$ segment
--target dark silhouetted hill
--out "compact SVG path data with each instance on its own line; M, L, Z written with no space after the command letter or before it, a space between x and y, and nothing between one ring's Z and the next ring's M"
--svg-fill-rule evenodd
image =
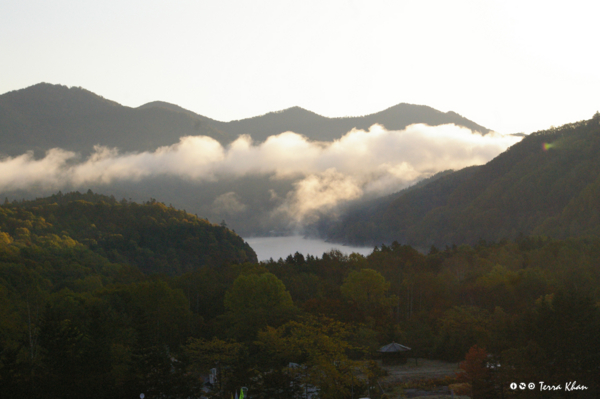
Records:
M433 125L452 123L486 134L489 130L453 112L444 113L426 106L406 104L399 104L378 113L361 117L327 118L298 107L241 120L222 122L211 119L175 105L159 101L148 103L137 108L130 108L104 98L82 88L41 83L24 89L13 91L0 95L0 153L8 155L18 155L30 150L37 151L37 155L51 148L59 148L89 154L95 145L115 147L123 151L150 151L159 147L176 143L180 137L192 135L203 135L211 137L225 145L236 139L241 134L250 134L255 142L262 142L272 135L290 131L302 134L315 141L329 141L339 138L354 128L367 129L377 122L389 129L402 129L413 123L422 123Z
M117 148L124 151L144 151L153 150L159 147L176 143L180 137L190 135L204 135L212 137L224 144L230 141L229 137L208 124L208 119L191 113L160 106L134 108L126 107L81 88L41 83L25 89L10 92L0 96L0 152L10 155L18 155L30 150L44 151L55 147L89 154L97 144Z
M339 138L354 128L366 130L374 124L381 124L389 130L400 130L412 124L422 123L434 126L452 123L485 134L491 131L453 112L444 113L427 106L407 104L402 103L375 114L357 117L328 118L299 107L295 107L247 119L232 121L227 123L219 122L214 123L215 127L236 137L242 134L250 134L255 141L260 142L264 141L267 137L287 131L291 131L305 135L311 140L322 141L331 141Z

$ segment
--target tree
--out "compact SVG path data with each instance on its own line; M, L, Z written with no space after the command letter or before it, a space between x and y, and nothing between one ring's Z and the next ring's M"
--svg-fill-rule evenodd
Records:
M600 324L600 310L591 296L575 291L558 291L557 293L540 298L532 311L523 313L515 329L521 333L513 347L502 352L502 371L507 381L516 374L529 377L534 381L544 381L548 385L563 384L567 381L576 381L593 389L600 389L600 342L599 338Z
M224 303L228 313L224 316L227 326L227 333L232 337L240 341L250 342L254 340L258 331L267 326L279 326L290 320L296 310L294 306L290 295L282 281L271 273L264 273L260 274L253 273L239 275L226 293Z
M345 280L340 289L343 296L348 299L357 303L361 309L367 312L373 311L387 306L386 293L389 289L390 285L380 273L372 269L361 269L363 270L351 272Z
M259 333L258 342L271 357L279 359L287 366L287 362L292 361L301 365L295 369L296 376L304 388L311 386L318 388L319 398L326 399L348 398L352 393L359 394L366 388L368 383L374 383L378 374L378 369L369 364L352 360L346 355L350 351L360 350L348 341L354 333L349 326L337 321L324 318L309 318L299 322L290 322L278 328L268 328L264 331ZM367 380L357 378L357 373L362 373Z
M131 300L129 311L139 317L136 321L136 327L141 335L147 336L147 346L167 345L171 348L175 348L184 343L191 327L190 320L195 320L190 310L188 302L181 289L172 289L166 282L158 280L132 284L123 288L123 294L130 296Z
M217 368L218 386L214 386L212 392L217 397L222 397L225 392L230 392L241 386L238 381L240 376L244 374L243 370L236 370L240 365L240 361L243 354L243 346L239 343L232 341L226 341L214 338L210 341L203 339L197 339L191 338L185 348L185 353L190 360L190 370L196 374L208 374L210 369Z
M443 316L438 320L439 326L439 331L436 345L434 349L434 354L443 360L454 361L460 360L472 345L479 343L486 342L489 336L489 321L490 317L488 312L476 307L455 306L445 312Z
M261 274L242 274L235 280L232 286L227 292L225 298L225 306L228 311L235 313L242 313L248 311L259 309L266 310L275 310L293 307L293 303L290 295L282 281L271 273L263 273Z
M474 344L469 350L465 357L465 360L458 365L462 371L457 375L458 380L462 382L468 382L471 386L473 399L478 399L488 397L493 388L490 379L490 370L488 367L488 354L485 348L481 348Z

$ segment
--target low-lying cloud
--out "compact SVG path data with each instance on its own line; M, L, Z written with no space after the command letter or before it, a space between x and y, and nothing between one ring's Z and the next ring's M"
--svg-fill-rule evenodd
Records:
M59 189L69 186L81 187L87 184L109 184L116 181L137 181L159 176L173 176L194 181L215 181L222 177L235 178L259 174L271 175L273 179L290 178L296 179L293 189L276 210L300 224L317 211L327 211L346 201L356 199L368 194L384 194L399 190L439 171L483 164L519 141L520 137L489 134L484 136L454 125L431 126L417 124L400 131L389 131L378 125L372 126L368 131L353 130L334 142L312 142L303 136L289 131L269 138L263 143L256 146L248 135L241 136L226 148L211 138L203 136L182 137L178 143L149 152L133 153L120 153L117 149L95 146L92 156L82 161L76 153L53 148L41 159L35 159L32 153L0 160L0 189L5 191L34 188ZM232 192L217 198L214 205L229 213L236 213L246 209L242 199Z
M247 209L247 206L241 202L239 196L234 192L228 192L219 196L214 200L212 205L213 211L219 214L228 215L234 215L243 212Z

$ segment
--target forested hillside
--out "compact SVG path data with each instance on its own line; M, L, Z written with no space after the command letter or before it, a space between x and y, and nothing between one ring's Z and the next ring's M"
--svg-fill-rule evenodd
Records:
M368 387L381 385L388 392L399 387L386 383L383 372L373 361L376 349L395 340L411 348L409 356L456 361L477 354L484 359L476 374L467 372L458 377L426 383L430 385L467 381L479 397L508 397L511 392L507 382L526 378L555 385L574 380L586 386L591 396L598 392L600 368L600 269L600 241L588 239L560 241L540 238L437 249L425 255L408 246L394 244L377 248L369 256L347 255L334 251L315 257L297 253L281 260L259 263L229 263L197 267L181 275L144 274L126 250L119 263L110 261L100 253L121 254L121 248L93 250L67 235L41 234L50 222L38 217L4 219L30 222L13 228L10 221L2 225L0 260L0 397L129 398L144 393L148 397L199 397L202 387L215 397L229 397L244 385L253 399L304 398L304 386L317 387L320 398L331 399L366 393ZM211 369L217 370L220 382L211 386L204 384ZM28 208L3 207L3 215L29 212ZM174 248L169 254L183 259L182 248ZM146 204L148 211L163 209L156 204ZM100 203L87 205L101 210L108 206ZM48 206L36 203L30 209ZM301 366L289 367L291 361Z
M463 169L414 190L390 197L366 213L362 208L354 209L335 223L322 226L321 231L327 238L354 244L369 244L397 241L425 248L434 245L440 246L465 243L473 244L481 240L515 239L520 235L546 235L558 238L600 235L599 203L600 176L600 116L597 112L593 119L531 134L485 165Z
M217 266L227 263L239 263L257 260L255 253L243 239L229 229L212 224L203 219L152 200L143 205L100 195L89 192L85 194L76 193L58 194L38 200L7 203L0 207L0 230L5 236L5 241L14 249L24 252L64 247L69 247L83 254L94 254L108 262L124 264L137 267L145 274L162 273L173 275L189 271L204 265Z

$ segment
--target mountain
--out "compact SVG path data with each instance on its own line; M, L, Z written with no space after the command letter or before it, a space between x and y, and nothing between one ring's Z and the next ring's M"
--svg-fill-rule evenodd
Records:
M180 137L188 135L207 135L226 145L232 139L208 124L209 119L194 114L159 106L134 108L126 107L81 88L41 83L25 89L6 93L0 96L0 144L1 152L8 155L18 155L30 150L43 151L57 147L86 154L90 153L97 144L118 148L124 151L152 151L159 147L176 143Z
M321 225L321 233L329 239L354 244L372 244L395 241L424 248L464 243L473 244L481 240L494 241L516 238L520 235L543 235L558 238L577 236L600 236L600 127L600 113L591 119L531 134L483 166L471 167L446 175L416 189L396 194L370 208L364 206L353 209L337 221Z
M486 133L490 131L452 112L443 113L427 106L400 104L378 113L360 117L328 118L298 107L237 121L220 122L166 102L154 101L136 108L126 107L81 88L43 83L0 95L0 155L16 156L32 150L39 160L48 149L59 148L81 154L81 158L69 162L84 160L93 152L94 145L101 145L127 152L153 151L158 147L176 144L182 136L201 135L212 137L223 145L229 144L241 134L250 134L257 143L266 140L269 136L288 131L300 133L314 141L331 141L341 137L353 128L366 129L378 122L390 129L401 129L412 123L424 123L428 124L453 123ZM248 236L288 233L292 227L290 220L274 213L295 190L299 176L273 177L272 173L250 173L240 177L224 175L215 180L178 178L171 175L159 175L144 179L113 180L109 183L98 181L86 183L35 184L23 189L6 188L0 193L11 200L49 195L59 190L85 192L89 189L136 201L145 201L152 197L198 214L215 222L225 221L240 234Z
M366 129L377 122L391 129L401 129L413 123L423 123L431 125L453 123L486 134L489 130L453 112L444 113L426 106L406 104L400 104L375 114L360 117L328 118L297 107L246 119L227 122L217 121L169 103L158 101L148 103L137 108L127 107L106 99L82 88L41 83L24 89L13 91L0 95L0 153L13 156L32 150L39 153L55 147L87 154L91 153L95 144L118 148L123 151L151 151L159 147L176 143L180 137L191 135L203 135L211 137L225 145L233 141L241 134L250 134L256 142L263 142L267 137L287 131L300 133L315 141L329 141L339 138L353 128Z

